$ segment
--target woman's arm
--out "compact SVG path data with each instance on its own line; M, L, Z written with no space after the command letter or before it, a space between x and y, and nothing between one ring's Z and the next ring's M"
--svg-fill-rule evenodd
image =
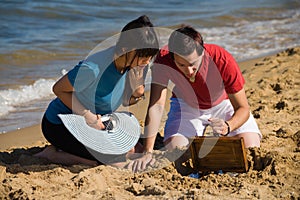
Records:
M146 76L147 67L142 68L140 67L137 67L133 68L128 71L126 83L124 91L123 104L124 106L128 106L133 105L137 103L144 98L145 87L144 84L144 80Z
M77 96L73 95L74 89L68 78L68 76L66 73L61 79L57 81L53 87L53 91L56 96L69 108L76 114L84 116L86 120L87 124L88 124L92 127L99 129L101 129L105 128L105 127L101 121L99 116L91 112L82 105L76 97Z
M139 85L135 91L134 91L129 100L129 105L133 105L139 102L139 101L144 99L145 98L144 94L145 90L145 86L144 85L140 85L140 87Z

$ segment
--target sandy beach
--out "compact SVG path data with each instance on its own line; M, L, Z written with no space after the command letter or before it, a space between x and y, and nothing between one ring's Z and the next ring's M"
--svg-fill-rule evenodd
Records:
M3 134L0 134L0 199L144 199L284 199L300 199L300 193L300 129L300 106L299 102L300 92L300 47L288 49L277 54L240 63L240 67L246 80L246 93L253 113L263 135L260 148L255 148L247 150L250 170L246 173L234 174L227 173L223 174L210 174L204 175L198 179L179 175L171 162L163 168L152 169L142 173L133 173L124 169L117 169L110 166L99 166L91 168L83 165L66 166L50 163L46 160L35 158L33 154L42 150L48 143L44 138L38 125ZM142 126L147 104L147 100L132 108ZM163 136L162 126L160 132Z

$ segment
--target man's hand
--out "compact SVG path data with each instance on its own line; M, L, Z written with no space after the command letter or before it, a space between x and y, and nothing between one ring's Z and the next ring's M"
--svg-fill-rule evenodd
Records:
M228 123L226 123L223 119L215 118L211 118L207 120L212 123L210 125L212 128L214 133L216 133L224 136L228 135L230 131L230 127L229 127Z
M148 165L152 166L155 162L155 158L154 160L152 153L150 152L146 152L148 153L144 153L142 157L136 159L130 162L127 167L128 169L134 172L138 172L144 170L145 170Z

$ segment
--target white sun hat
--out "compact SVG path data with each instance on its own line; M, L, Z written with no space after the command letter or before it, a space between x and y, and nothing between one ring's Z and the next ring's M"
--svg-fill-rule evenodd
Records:
M126 153L136 145L140 136L141 132L141 128L138 121L132 113L126 112L116 112L111 114L102 116L101 118L104 124L109 124L105 130L98 130L91 127L87 124L83 116L72 114L58 114L65 126L75 138L89 149L104 154L118 155Z

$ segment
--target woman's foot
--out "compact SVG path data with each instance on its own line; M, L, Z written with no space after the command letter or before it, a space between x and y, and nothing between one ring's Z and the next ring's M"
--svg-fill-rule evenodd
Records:
M42 151L34 155L34 156L47 159L52 162L57 164L70 165L78 164L82 164L90 166L94 166L93 167L98 165L98 162L94 160L91 160L74 155L60 150L56 150L58 149L52 145L51 145L49 146L48 146Z

